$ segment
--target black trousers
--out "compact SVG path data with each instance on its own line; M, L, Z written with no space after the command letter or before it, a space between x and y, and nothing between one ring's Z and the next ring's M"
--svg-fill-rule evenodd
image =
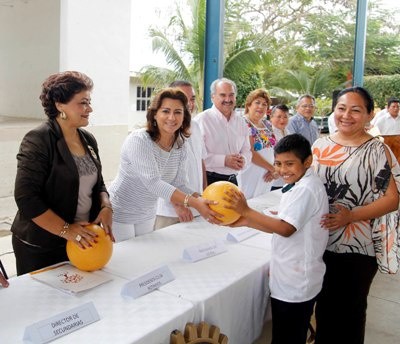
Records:
M342 254L326 251L324 255L324 260L327 268L324 278L323 287L317 299L316 310L316 335L315 344L363 344L364 340L366 319L367 299L372 282L377 270L376 258L359 254Z
M305 302L295 303L286 302L272 298L271 297L272 320L272 340L271 344L306 344L307 332L309 327L311 315L312 315L315 302L315 298Z
M56 247L53 249L46 249L39 247L28 245L21 241L13 234L12 237L12 243L14 252L16 259L17 275L21 275L27 273L52 265L61 262L69 260L67 255L65 246L60 247Z
M214 172L212 172L206 171L207 177L207 181L208 185L218 181L228 181L234 183L232 184L238 185L237 179L235 174L229 175L225 175Z

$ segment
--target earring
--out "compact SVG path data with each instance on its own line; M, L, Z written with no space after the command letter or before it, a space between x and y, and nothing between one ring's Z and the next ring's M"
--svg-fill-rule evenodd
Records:
M62 111L60 114L60 118L63 120L67 120L67 115Z
M154 119L153 124L154 125L152 126L157 127L157 123Z

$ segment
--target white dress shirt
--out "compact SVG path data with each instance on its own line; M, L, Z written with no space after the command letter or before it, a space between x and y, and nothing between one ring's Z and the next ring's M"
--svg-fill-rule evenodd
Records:
M210 109L208 109L193 118L199 124L205 145L207 155L205 159L206 170L212 172L227 175L238 174L237 170L225 166L225 159L226 155L235 154L241 154L245 160L245 167L251 160L252 155L250 147L250 143L248 133L248 127L241 115L233 112L229 120L213 105Z
M390 115L390 113L386 112L386 113L380 116L376 121L374 126L378 128L381 135L400 135L400 115L399 115L395 118Z

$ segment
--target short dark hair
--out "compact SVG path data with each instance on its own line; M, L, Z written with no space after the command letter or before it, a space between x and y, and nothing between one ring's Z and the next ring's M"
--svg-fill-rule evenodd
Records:
M354 86L341 90L337 96L337 101L338 103L339 98L346 94L350 92L359 94L364 100L367 111L370 113L374 110L374 101L371 95L365 88L358 86Z
M387 107L389 108L392 103L400 103L400 100L398 98L394 97L390 97L388 100Z
M273 116L276 111L276 110L280 110L284 112L289 113L289 107L288 109L287 105L283 104L277 104L279 105L274 106L271 111L270 116L270 117Z
M281 139L280 139L274 148L274 152L275 156L284 153L291 152L297 157L304 163L307 158L312 155L311 146L309 141L305 137L300 134L292 134L285 136Z
M175 133L174 143L177 141L180 147L183 143L185 138L188 138L190 135L190 131L191 115L189 111L187 106L188 100L184 92L178 88L165 88L156 93L153 97L149 107L148 107L146 116L147 122L147 131L153 141L157 141L160 137L160 132L158 126L154 125L155 120L155 116L157 112L160 108L163 100L167 98L181 101L184 109L184 117L182 125Z
M55 103L67 104L74 96L76 94L86 90L91 91L93 88L93 82L86 74L75 71L66 71L50 75L42 84L42 91L40 95L40 99L46 115L51 119L57 117L59 113Z
M189 81L183 80L176 80L172 82L169 85L170 88L175 88L184 86L193 87L193 86Z

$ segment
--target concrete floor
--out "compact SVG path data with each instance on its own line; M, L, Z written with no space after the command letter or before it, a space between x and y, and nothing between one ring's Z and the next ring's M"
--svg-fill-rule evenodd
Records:
M400 274L390 275L382 274L378 272L373 282L368 299L367 319L365 344L391 344L400 343ZM264 331L258 340L252 344L266 344L271 342L271 321L264 326Z

